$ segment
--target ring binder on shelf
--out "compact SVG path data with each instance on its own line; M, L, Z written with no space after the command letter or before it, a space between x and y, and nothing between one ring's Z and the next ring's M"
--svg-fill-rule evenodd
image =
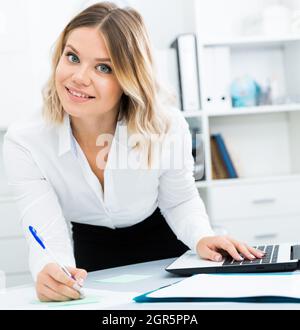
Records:
M230 91L231 80L230 61L230 47L206 47L203 52L203 76L206 83L203 87L204 92L203 103L203 107L208 110L218 111L219 110L230 109L232 105Z
M184 111L196 111L200 109L200 104L198 66L197 45L196 40L196 36L193 34L186 34L178 36L178 37L171 46L177 50L178 65L179 79L180 90L181 104L181 109Z

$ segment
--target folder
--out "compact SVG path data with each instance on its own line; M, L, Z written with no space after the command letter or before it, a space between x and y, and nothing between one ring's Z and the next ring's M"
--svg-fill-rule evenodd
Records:
M204 66L199 69L202 71L202 80L206 83L202 85L203 96L203 106L204 110L215 110L216 103L215 84L216 75L215 70L215 54L214 49L213 47L209 47L204 49L203 54L203 62L202 60L203 65Z
M298 271L294 273L274 273L252 274L232 274L228 275L224 274L211 275L207 274L193 276L168 286L163 287L157 290L152 291L134 298L134 301L138 303L187 302L241 302L264 303L300 303L300 275Z
M196 111L200 109L200 96L199 79L198 62L197 49L196 36L193 34L185 34L179 36L171 46L177 50L178 68L179 75L179 79L181 102L181 109L184 111Z
M232 80L231 75L231 55L229 47L214 47L215 65L215 107L217 111L220 110L220 111L230 109L232 106L231 95L230 91L231 81Z
M229 47L206 47L203 51L203 68L201 68L203 80L205 83L203 87L203 107L207 110L218 111L230 109L232 105L230 90L231 80L231 53Z

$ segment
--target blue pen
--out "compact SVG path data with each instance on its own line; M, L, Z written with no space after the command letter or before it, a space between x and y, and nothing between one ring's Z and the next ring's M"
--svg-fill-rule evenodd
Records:
M65 274L71 278L76 281L76 280L68 270L65 266L60 263L49 248L48 246L47 249L43 239L39 236L36 230L31 226L30 225L29 230L30 232L34 238L37 242L42 248L60 267L65 273ZM73 288L78 291L81 295L82 299L85 296L83 291L80 286L75 284Z

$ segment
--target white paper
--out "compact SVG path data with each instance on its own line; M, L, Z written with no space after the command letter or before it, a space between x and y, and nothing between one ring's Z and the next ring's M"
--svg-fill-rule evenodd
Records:
M155 292L148 295L151 298L230 298L253 297L269 296L278 297L283 297L300 298L300 275L297 273L286 275L280 274L266 275L268 274L254 275L249 274L245 275L199 275L193 276L178 283Z
M85 299L63 303L43 303L39 302L36 296L34 288L26 288L12 289L0 294L0 310L75 310L99 310L131 302L133 298L137 296L138 292L117 292L102 290L88 289L84 289L86 297Z

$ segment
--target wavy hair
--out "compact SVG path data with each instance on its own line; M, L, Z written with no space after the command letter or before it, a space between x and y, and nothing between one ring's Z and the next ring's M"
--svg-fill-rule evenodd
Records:
M52 72L49 80L43 91L43 98L44 102L43 113L45 118L52 123L57 124L63 123L64 111L56 90L55 81L56 68L64 51L68 37L73 30L84 27L93 27L98 28L104 38L112 63L114 73L124 93L121 98L120 113L121 118L126 120L129 134L140 134L143 138L143 143L137 143L136 147L142 147L147 153L148 165L150 166L152 157L151 136L162 136L168 132L170 125L170 121L164 106L161 101L160 95L165 93L156 78L153 55L149 38L143 19L137 11L131 8L120 8L111 2L101 2L87 8L71 20L59 37L55 45L52 60Z

